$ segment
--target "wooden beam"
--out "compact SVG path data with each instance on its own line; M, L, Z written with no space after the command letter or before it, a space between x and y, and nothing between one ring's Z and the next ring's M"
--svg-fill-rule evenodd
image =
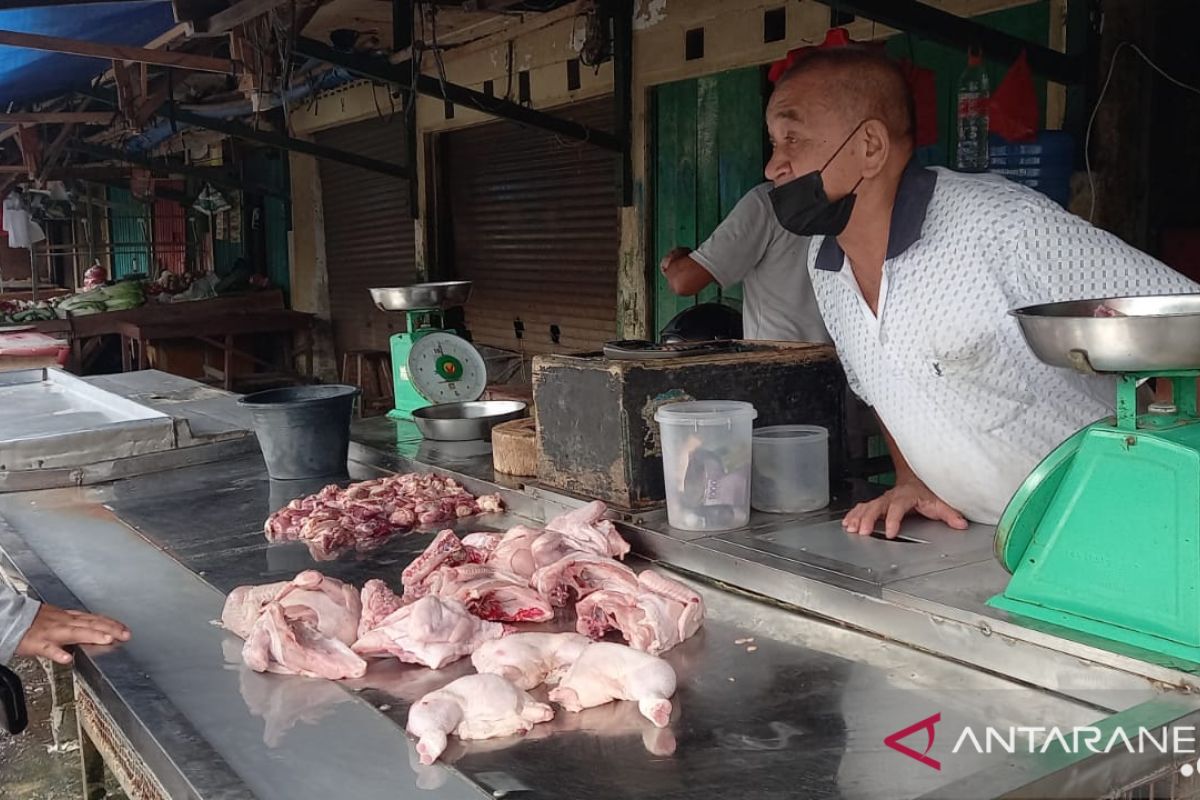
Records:
M179 23L143 45L144 48L154 50L164 48L178 40L185 37L187 32L187 27L185 23ZM114 79L114 71L110 68L101 77L99 83L104 84Z
M0 45L98 58L127 62L135 62L207 72L224 73L236 73L236 64L232 60L168 51L156 50L132 46L104 44L64 38L0 30Z
M289 0L241 0L230 7L209 17L186 23L189 37L209 37L223 35L236 27L269 12Z
M0 124L20 123L29 124L50 123L63 124L100 125L108 125L113 121L115 115L111 112L48 111L40 112L0 112Z

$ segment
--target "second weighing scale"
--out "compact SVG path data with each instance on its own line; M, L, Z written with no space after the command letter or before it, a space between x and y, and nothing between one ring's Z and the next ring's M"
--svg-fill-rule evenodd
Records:
M1116 378L1116 415L1082 429L1056 448L1023 483L1007 507L996 529L996 555L1012 576L1005 591L987 603L1021 617L1070 629L1167 656L1200 663L1200 421L1195 380L1200 376L1200 295L1119 298L1048 304L1013 311L1032 350L1042 362L1091 374L1110 374ZM1174 392L1171 403L1155 403L1139 414L1138 386L1150 377L1169 381Z
M405 312L407 331L391 336L390 344L395 400L394 409L387 415L394 419L412 420L412 411L426 406L479 400L486 388L486 364L480 353L464 338L445 326L444 313L447 309L463 306L469 297L471 281L415 284L406 287L374 288L369 292L377 307L388 312Z

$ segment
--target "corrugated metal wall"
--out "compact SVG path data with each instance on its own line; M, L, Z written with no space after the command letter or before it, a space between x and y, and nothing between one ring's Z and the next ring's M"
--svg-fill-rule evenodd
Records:
M155 201L153 209L153 257L156 268L154 274L164 270L179 274L186 272L187 256L187 231L186 210L180 202L160 198ZM184 181L170 181L160 184L165 188L183 192Z
M290 288L288 237L291 225L291 213L289 203L282 198L266 194L262 199L264 260L266 273L272 284L283 289L287 295ZM288 161L285 153L281 156L279 151L254 151L247 159L244 165L246 177L263 185L282 187L288 187Z
M319 164L324 212L326 256L328 268L330 301L337 354L354 349L388 349L388 336L404 329L404 314L384 314L374 307L367 290L373 287L401 286L416 282L414 224L409 211L408 181L322 159ZM384 120L370 120L317 133L316 140L323 145L399 164L405 162L404 129L401 117Z
M149 274L151 262L150 241L151 224L149 206L135 202L130 191L109 187L107 191L107 197L112 206L109 210L109 217L113 247L113 279L136 273Z
M508 122L498 122L444 134L442 148L446 190L450 199L454 272L458 278L475 281L466 321L474 341L513 350L522 349L513 328L515 319L524 323L524 352L537 353L591 350L616 337L616 321L619 226L615 180L617 159L607 151ZM605 130L612 130L612 98L607 97L554 110L555 114ZM556 344L550 326L558 326L559 340Z

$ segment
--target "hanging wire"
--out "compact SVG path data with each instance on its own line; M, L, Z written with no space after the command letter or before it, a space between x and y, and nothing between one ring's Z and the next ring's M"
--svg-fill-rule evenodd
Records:
M1176 79L1161 68L1137 45L1128 41L1122 41L1116 47L1111 58L1106 78L1091 114L1086 130L1084 146L1085 167L1091 196L1088 219L1090 223L1094 218L1096 203L1096 190L1090 156L1090 144L1092 132L1099 108L1103 101L1112 79L1118 56L1126 48L1131 49L1153 69L1160 75L1171 83L1187 91L1200 95L1200 89Z

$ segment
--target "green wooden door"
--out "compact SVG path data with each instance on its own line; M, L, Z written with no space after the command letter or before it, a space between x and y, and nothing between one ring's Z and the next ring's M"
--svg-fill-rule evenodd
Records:
M761 67L750 67L695 79L660 85L655 88L654 252L656 266L666 252L676 246L695 247L707 237L747 191L764 180L765 138L763 115L765 105L764 78ZM713 284L694 299L673 295L663 276L655 270L655 333L680 311L696 303L720 299L740 307L740 286L723 291Z

